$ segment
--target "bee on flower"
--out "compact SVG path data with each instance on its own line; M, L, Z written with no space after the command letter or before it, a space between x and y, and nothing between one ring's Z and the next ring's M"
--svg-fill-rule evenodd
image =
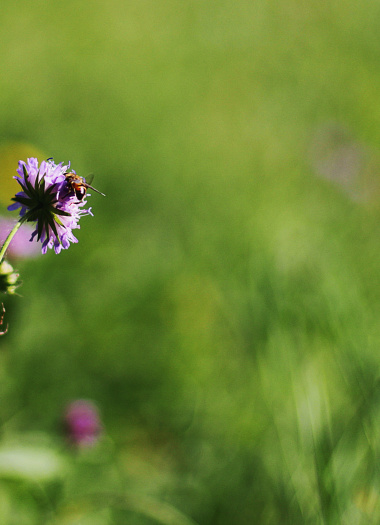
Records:
M8 210L20 210L19 224L26 222L34 223L35 227L30 240L36 240L42 242L42 254L46 253L48 249L54 249L57 254L63 249L68 249L71 243L78 243L77 239L72 231L80 228L79 221L83 215L92 215L91 208L85 209L87 202L86 197L87 187L99 192L86 183L85 179L76 175L75 171L70 170L70 162L67 166L62 163L55 164L52 158L39 164L37 158L28 158L27 162L19 161L16 179L22 189L13 199L14 203L8 207Z

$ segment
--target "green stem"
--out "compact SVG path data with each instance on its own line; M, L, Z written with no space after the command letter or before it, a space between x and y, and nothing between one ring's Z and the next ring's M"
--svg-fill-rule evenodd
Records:
M22 222L23 221L19 220L9 234L6 239L0 251L0 265L5 255L7 249L12 239L18 230L22 223Z

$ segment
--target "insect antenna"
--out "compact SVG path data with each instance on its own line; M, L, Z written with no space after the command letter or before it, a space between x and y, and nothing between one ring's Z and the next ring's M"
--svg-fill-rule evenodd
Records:
M86 187L91 189L100 194L103 196L107 196L106 195L98 190L92 186L86 183Z

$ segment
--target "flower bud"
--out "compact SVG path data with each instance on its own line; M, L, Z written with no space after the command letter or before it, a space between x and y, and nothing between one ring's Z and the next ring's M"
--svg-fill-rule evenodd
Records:
M4 260L0 264L0 292L9 294L13 295L20 284L18 280L19 278L19 274L15 272L11 264Z

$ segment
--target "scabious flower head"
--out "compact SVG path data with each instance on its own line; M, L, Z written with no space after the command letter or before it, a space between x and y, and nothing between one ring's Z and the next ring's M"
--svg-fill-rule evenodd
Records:
M70 403L66 409L65 414L65 423L69 439L73 445L79 448L84 448L95 445L98 441L101 433L102 427L98 410L95 404L88 400L80 399Z
M20 220L35 223L35 228L30 239L31 242L36 237L42 244L42 253L46 253L48 248L53 248L57 254L63 249L69 248L70 244L79 242L71 231L80 227L78 223L82 215L92 214L90 209L83 209L86 203L86 199L78 200L75 192L71 191L65 175L70 170L70 165L55 164L52 159L41 162L39 167L37 158L29 158L26 163L20 160L17 171L18 175L14 177L23 189L12 199L16 202L7 208L13 210L20 208Z

